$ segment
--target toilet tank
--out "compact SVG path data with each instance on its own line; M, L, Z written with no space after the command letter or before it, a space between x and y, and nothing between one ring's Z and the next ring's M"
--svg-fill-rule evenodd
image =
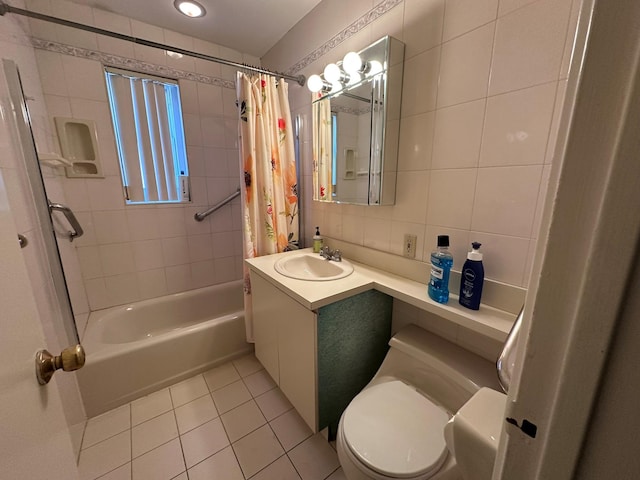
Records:
M499 390L495 364L438 336L415 325L408 325L394 335L389 342L390 349L372 384L385 381L390 377L402 379L414 386L426 396L453 414L483 386Z

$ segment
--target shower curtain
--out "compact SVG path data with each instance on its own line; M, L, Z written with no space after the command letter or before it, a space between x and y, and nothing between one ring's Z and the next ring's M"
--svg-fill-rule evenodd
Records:
M238 71L237 78L237 99L240 116L240 165L245 187L242 191L244 258L251 258L285 251L298 248L298 190L291 117L288 99L288 84L283 80L267 75L250 76ZM249 271L245 264L243 268L245 301L245 321L247 341L253 342L253 328Z
M332 130L333 125L330 101L328 98L320 100L322 93L314 93L312 96L312 116L313 132L318 132L313 137L313 200L331 200L333 194L332 187L332 155L333 157Z

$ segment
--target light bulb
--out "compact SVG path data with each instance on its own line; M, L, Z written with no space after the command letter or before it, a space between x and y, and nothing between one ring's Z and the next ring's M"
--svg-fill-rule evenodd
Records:
M377 60L373 60L368 62L369 67L367 72L367 76L374 76L378 74L383 71L383 67L381 63Z
M342 73L339 67L335 63L331 63L325 66L324 72L324 76L327 81L331 83L339 82L342 76Z
M358 72L354 72L349 74L349 79L347 83L350 86L359 83L362 79L362 75Z
M349 52L344 56L343 61L343 68L347 73L352 74L359 73L362 67L363 63L361 58L359 54L355 52Z
M174 5L181 13L187 16L192 18L196 18L204 16L206 12L203 6L196 2L192 0L175 0Z
M314 93L319 92L322 88L324 83L322 79L319 75L315 74L309 77L307 81L307 86L310 91Z

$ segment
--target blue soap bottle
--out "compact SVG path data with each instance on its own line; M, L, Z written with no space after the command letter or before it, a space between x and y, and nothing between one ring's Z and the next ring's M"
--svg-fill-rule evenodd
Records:
M430 298L439 303L447 303L449 296L449 281L450 273L453 263L453 257L449 251L449 235L439 235L437 238L437 249L431 253L431 269L430 278L428 286L428 293Z
M483 286L484 276L484 270L482 262L483 255L479 251L481 244L477 242L472 242L472 251L468 253L467 258L463 266L461 276L459 302L462 305L473 310L479 310Z

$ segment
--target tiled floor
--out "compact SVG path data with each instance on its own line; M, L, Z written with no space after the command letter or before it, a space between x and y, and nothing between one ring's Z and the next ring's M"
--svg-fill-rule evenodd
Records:
M85 431L79 462L80 479L85 480L246 480L345 480L335 451L323 437L312 433L253 355L249 355L142 398L89 420Z

